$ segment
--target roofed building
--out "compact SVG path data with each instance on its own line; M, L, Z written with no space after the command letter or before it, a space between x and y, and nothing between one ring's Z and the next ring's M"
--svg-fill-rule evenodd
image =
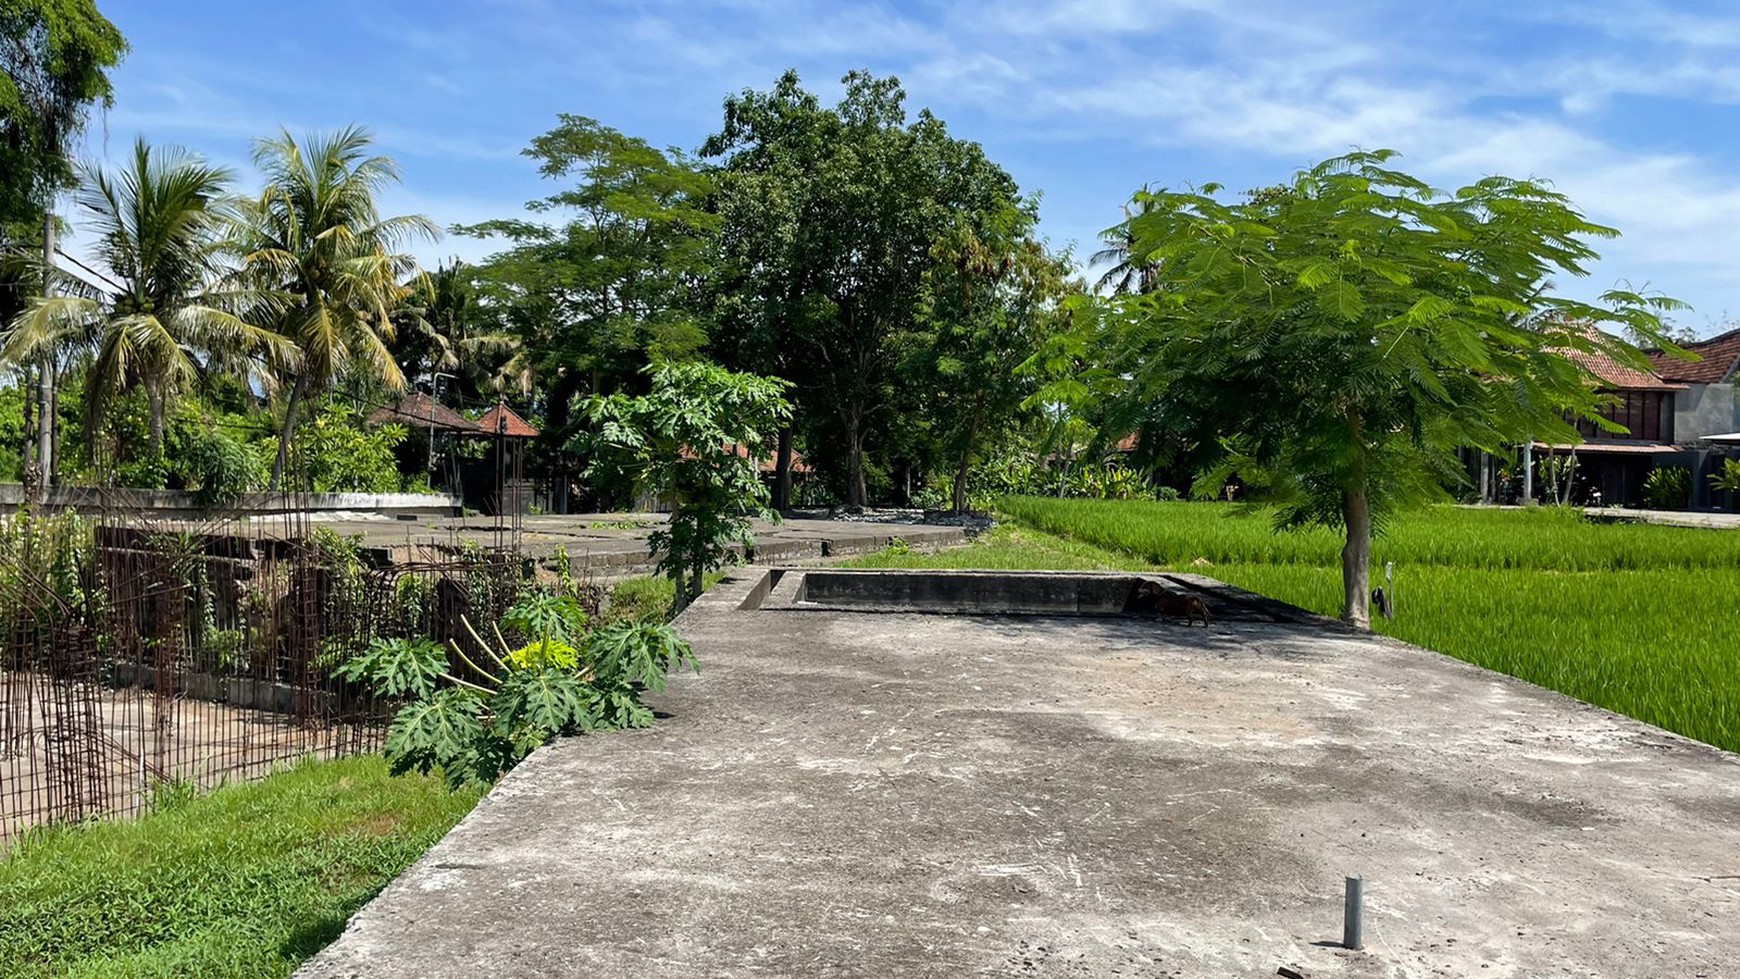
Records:
M1719 470L1728 453L1740 442L1740 384L1740 329L1734 329L1705 340L1682 345L1701 359L1689 361L1658 351L1648 351L1657 376L1682 386L1675 398L1674 435L1686 454L1677 463L1690 467L1694 473L1691 505L1695 508L1713 507L1722 502L1713 495L1707 476Z
M1638 506L1643 500L1643 486L1650 470L1659 465L1676 464L1682 450L1676 443L1676 398L1688 386L1665 379L1655 371L1628 366L1599 351L1568 350L1563 354L1596 377L1599 392L1612 396L1614 402L1602 411L1603 418L1626 429L1618 432L1608 430L1587 419L1575 419L1576 428L1585 441L1574 444L1534 443L1536 452L1575 454L1581 478L1590 497L1582 502Z

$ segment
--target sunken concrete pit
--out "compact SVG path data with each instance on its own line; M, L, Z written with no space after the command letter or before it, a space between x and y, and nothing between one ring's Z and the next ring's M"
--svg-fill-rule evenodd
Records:
M756 569L725 580L677 621L704 665L655 700L664 716L653 730L571 739L536 752L298 974L308 979L341 977L1152 976L1304 976L1715 977L1740 975L1740 762L1734 756L1416 647L1343 630L1192 575L1154 582L1204 597L1215 614L1211 629L1107 608L1131 575L890 574ZM1340 949L1344 876L1365 875L1365 949ZM1060 604L1072 579L1075 608L1025 615L997 603L1037 590Z

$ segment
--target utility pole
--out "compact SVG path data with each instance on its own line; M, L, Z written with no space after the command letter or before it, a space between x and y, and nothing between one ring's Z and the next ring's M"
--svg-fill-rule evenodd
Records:
M37 461L40 467L40 486L45 490L54 483L55 463L54 453L55 441L54 395L57 352L51 347L45 355L41 367L39 393ZM43 264L44 268L43 296L50 299L52 291L55 245L55 218L52 197L44 215Z

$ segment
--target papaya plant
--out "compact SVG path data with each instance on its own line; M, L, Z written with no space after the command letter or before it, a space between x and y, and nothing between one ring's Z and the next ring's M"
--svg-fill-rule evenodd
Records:
M643 691L664 691L670 671L698 667L691 648L668 624L648 620L618 623L587 633L585 614L572 598L534 593L510 609L487 641L467 621L463 624L482 655L474 658L456 641L446 648L426 639L380 639L339 668L339 675L390 699L405 701L388 729L384 751L394 774L439 772L453 785L492 782L532 751L555 738L594 731L646 727L654 717L641 698ZM506 639L502 628L529 641L516 647ZM448 652L465 666L463 677L451 669Z

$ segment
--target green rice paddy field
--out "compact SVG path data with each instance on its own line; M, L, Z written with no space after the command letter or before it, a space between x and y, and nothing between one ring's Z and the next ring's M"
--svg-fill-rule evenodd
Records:
M1575 510L1496 511L1442 507L1399 518L1373 546L1375 584L1385 562L1394 562L1397 619L1377 622L1375 629L1730 750L1740 748L1740 532L1590 522ZM872 566L1152 568L1199 572L1331 616L1340 613L1339 536L1328 530L1276 533L1267 517L1216 504L1019 498L999 504L1008 524L971 547L932 555L884 555L859 563Z

